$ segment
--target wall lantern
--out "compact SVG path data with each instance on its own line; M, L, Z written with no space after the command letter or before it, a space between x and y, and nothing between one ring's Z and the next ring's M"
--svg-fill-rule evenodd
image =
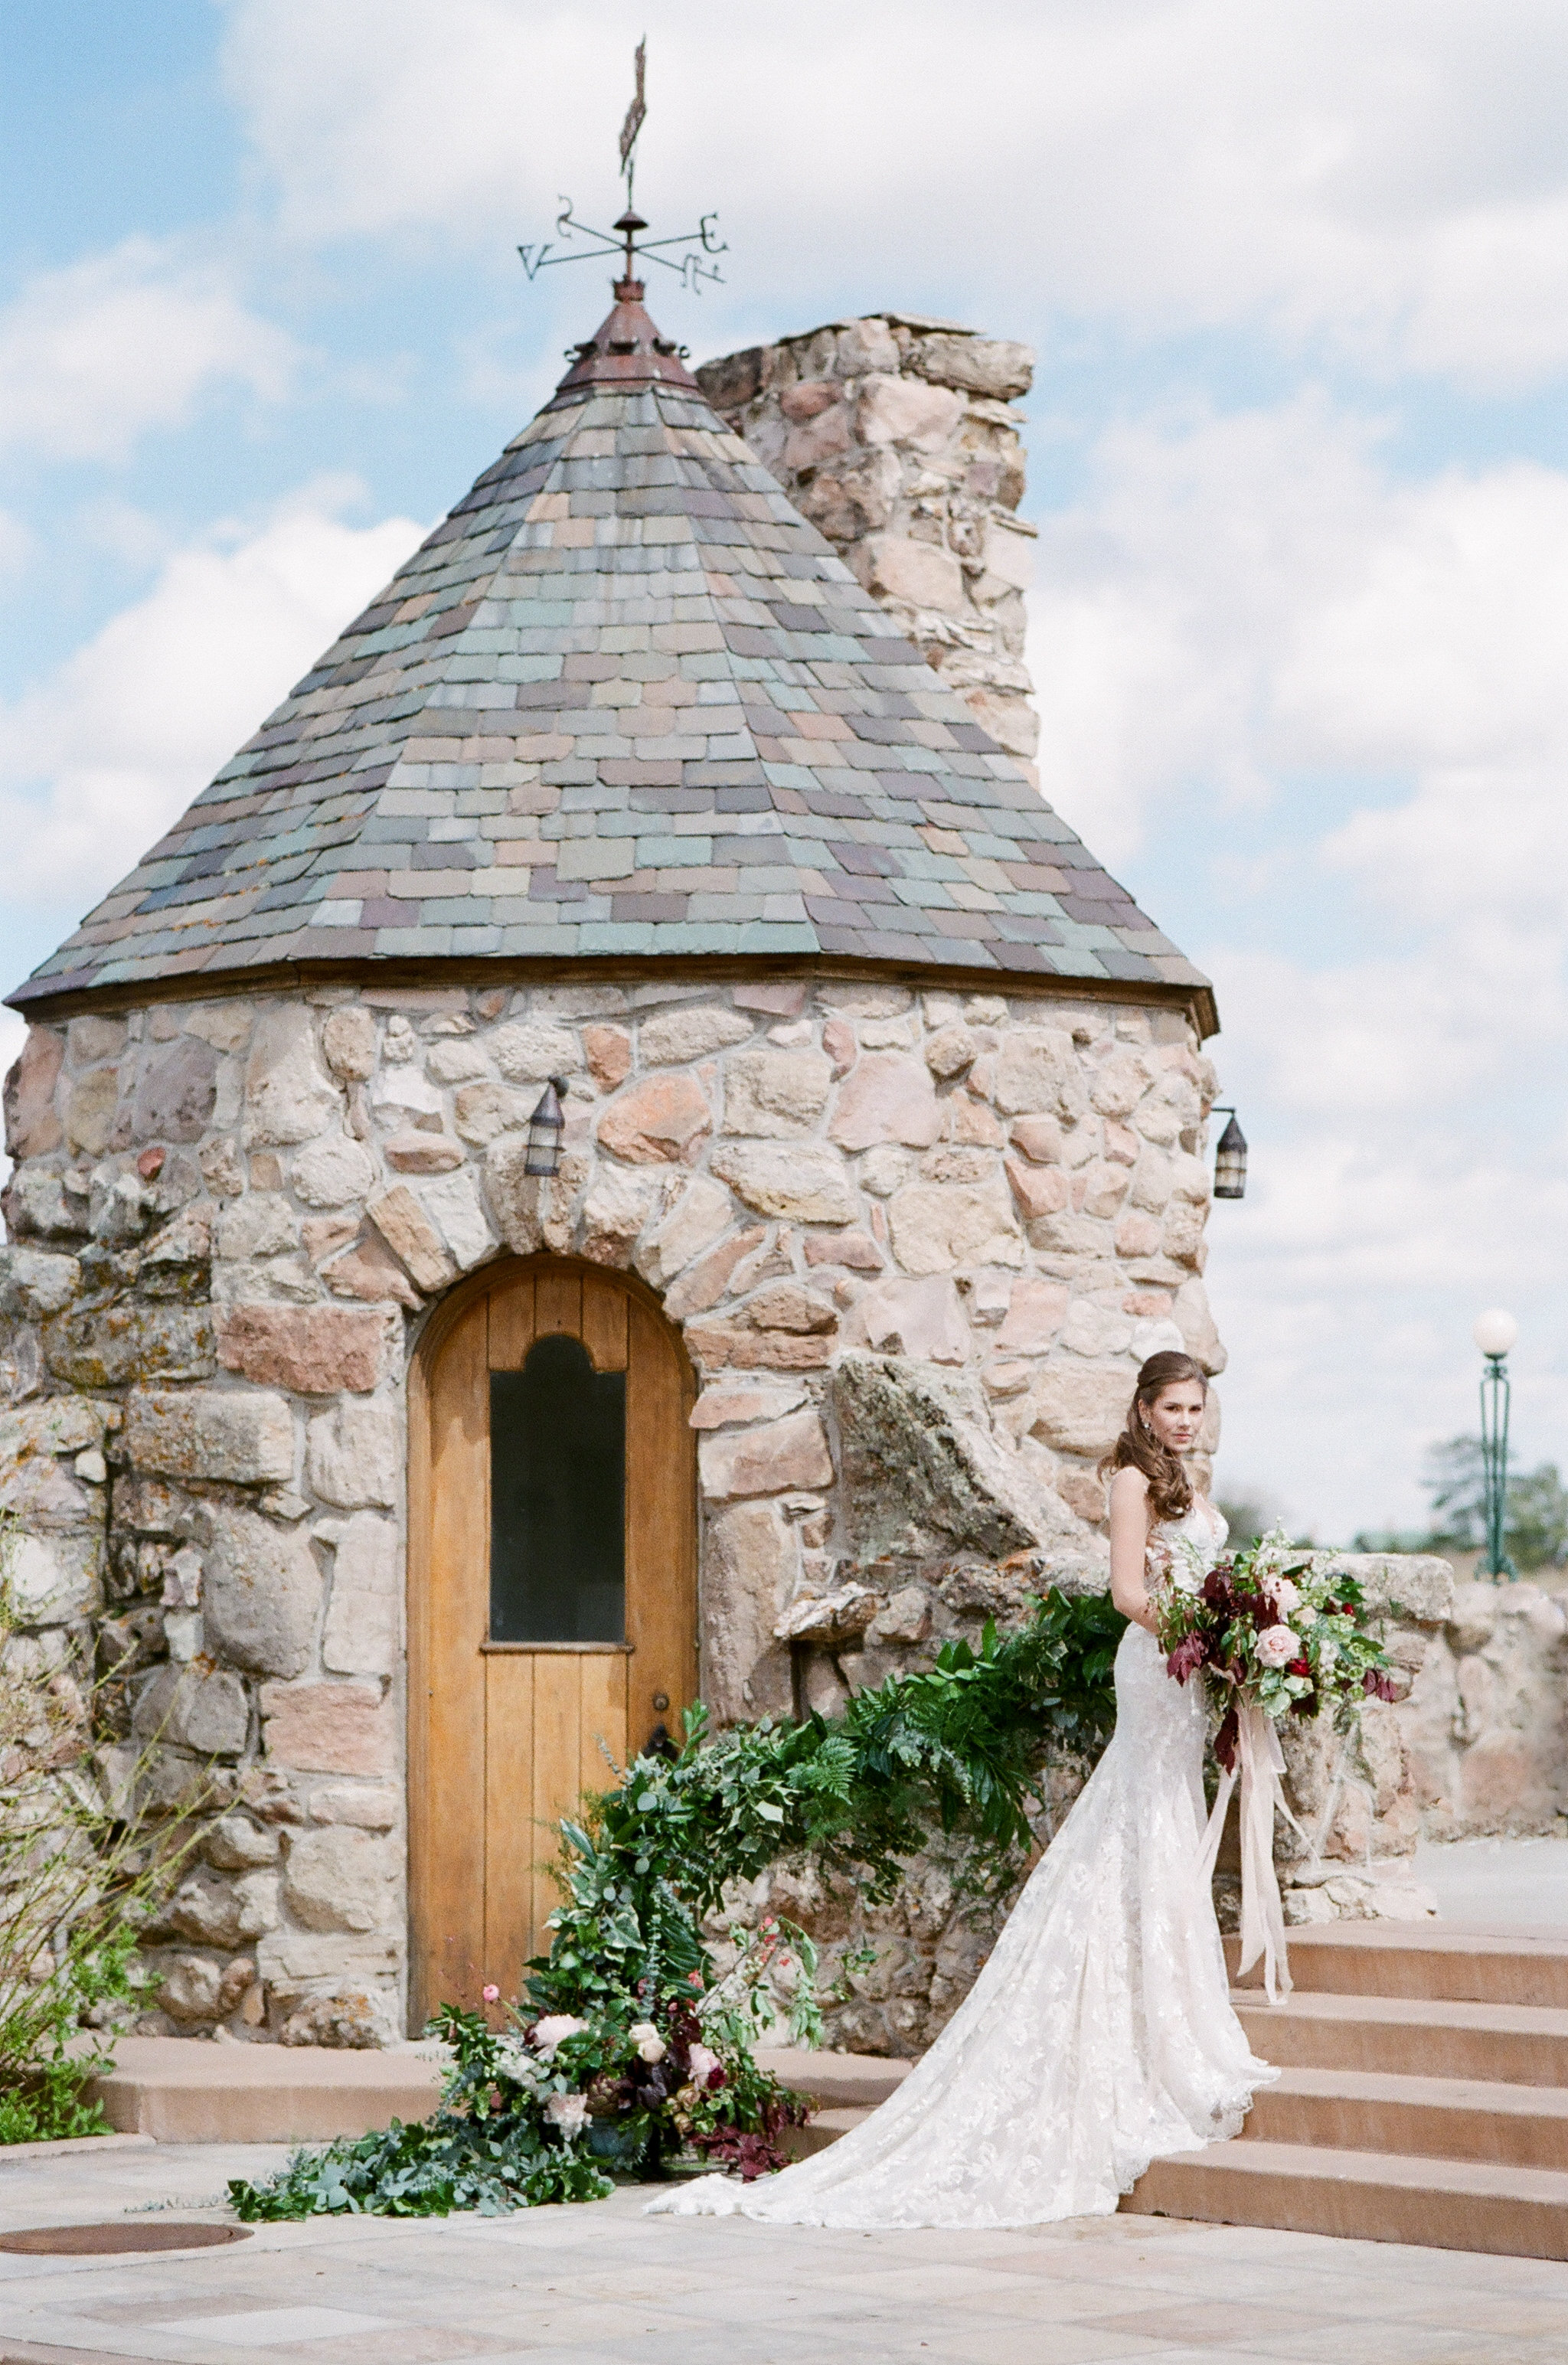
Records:
M565 1125L565 1117L560 1096L567 1090L565 1078L550 1079L531 1117L528 1131L524 1171L527 1176L554 1177L558 1171Z
M1215 1199L1241 1200L1245 1196L1248 1154L1248 1144L1237 1120L1234 1108L1222 1108L1221 1112L1228 1115L1229 1120L1219 1139L1216 1151L1214 1193Z
M1485 1359L1481 1383L1481 1410L1483 1468L1483 1507L1486 1538L1482 1564L1488 1576L1514 1578L1518 1573L1506 1551L1508 1439L1511 1392L1506 1359L1518 1339L1518 1323L1506 1309L1491 1309L1480 1315L1473 1327L1474 1342Z

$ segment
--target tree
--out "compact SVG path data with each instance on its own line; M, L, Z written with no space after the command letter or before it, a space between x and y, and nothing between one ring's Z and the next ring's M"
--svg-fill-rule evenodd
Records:
M1432 1531L1425 1543L1428 1550L1466 1552L1484 1550L1485 1541L1483 1449L1479 1438L1462 1434L1430 1449L1425 1483L1433 1510ZM1568 1560L1568 1493L1555 1463L1543 1463L1531 1472L1509 1474L1506 1504L1506 1541L1511 1556L1521 1572L1562 1566Z

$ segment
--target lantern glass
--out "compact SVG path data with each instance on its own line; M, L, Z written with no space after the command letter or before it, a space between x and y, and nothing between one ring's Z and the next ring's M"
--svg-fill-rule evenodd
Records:
M1217 1145L1214 1193L1215 1198L1240 1200L1245 1196L1248 1153L1248 1144L1233 1112Z
M528 1133L524 1171L528 1176L553 1177L558 1172L565 1120L559 1093L566 1089L563 1079L551 1079L531 1117Z

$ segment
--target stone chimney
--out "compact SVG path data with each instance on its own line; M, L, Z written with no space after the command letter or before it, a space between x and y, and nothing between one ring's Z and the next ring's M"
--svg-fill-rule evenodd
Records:
M792 503L833 543L861 582L906 627L910 639L1004 749L1031 769L1039 731L1023 653L1035 528L1015 516L1025 484L1020 412L1012 405L1033 381L1029 348L913 315L888 312L839 322L707 363L696 374L706 397L778 478Z

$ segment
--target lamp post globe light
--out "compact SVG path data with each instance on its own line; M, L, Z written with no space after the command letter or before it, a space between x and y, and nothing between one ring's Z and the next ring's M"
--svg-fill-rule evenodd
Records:
M1518 1336L1518 1321L1503 1308L1484 1311L1473 1325L1473 1339L1485 1360L1480 1384L1484 1520L1486 1534L1482 1566L1488 1576L1515 1578L1518 1574L1506 1548L1507 1467L1511 1385L1506 1361Z

